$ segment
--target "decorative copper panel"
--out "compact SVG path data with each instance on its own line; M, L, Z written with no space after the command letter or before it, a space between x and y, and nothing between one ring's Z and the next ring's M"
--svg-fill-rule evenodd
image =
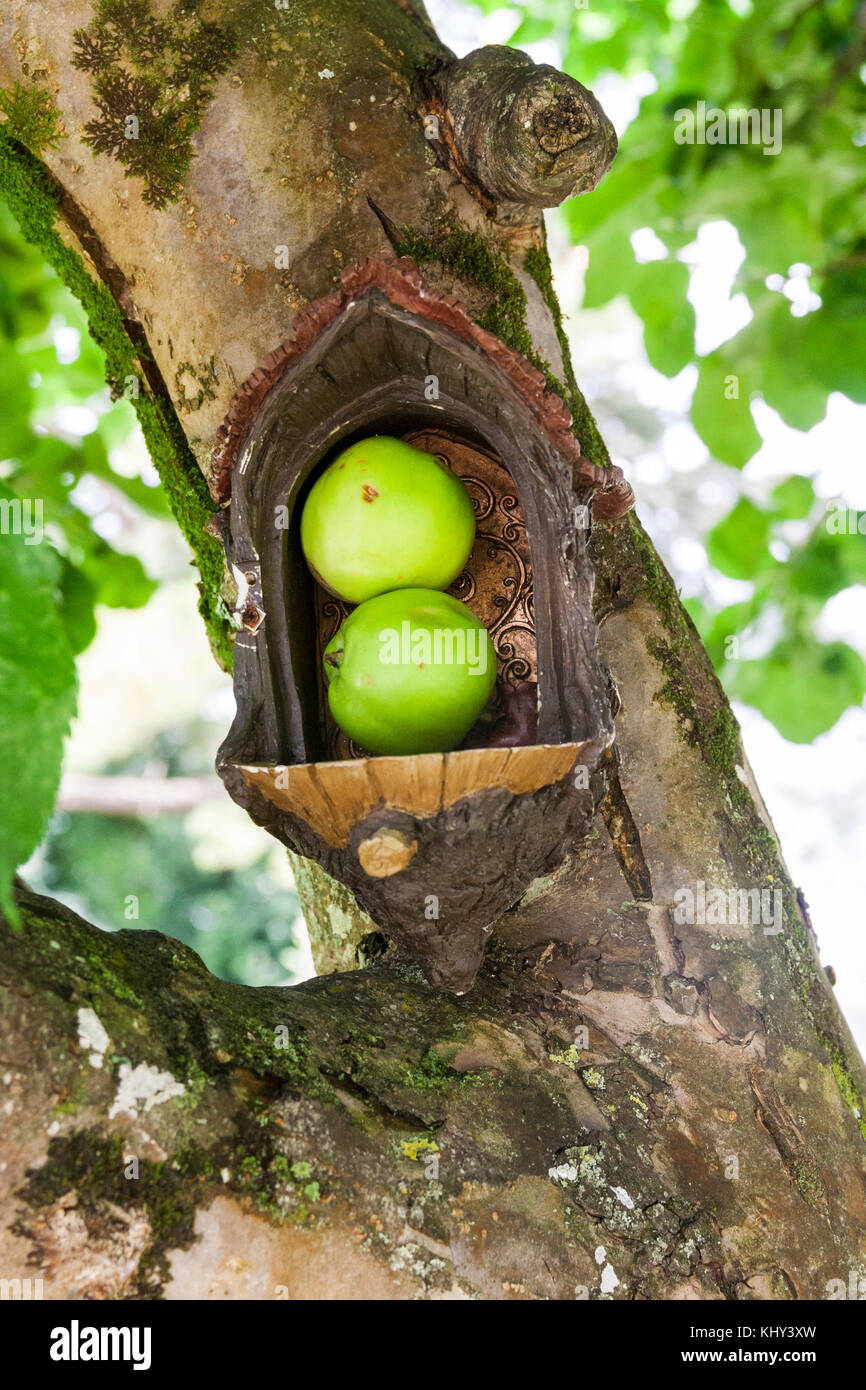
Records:
M537 680L537 658L529 545L521 507L511 476L494 454L442 431L426 430L404 435L407 443L441 457L463 482L471 498L476 518L476 540L467 564L447 591L468 605L489 631L497 657L498 676L509 684ZM365 757L364 751L339 730L331 718L321 671L323 651L352 608L317 584L316 595L317 653L321 715L330 759Z

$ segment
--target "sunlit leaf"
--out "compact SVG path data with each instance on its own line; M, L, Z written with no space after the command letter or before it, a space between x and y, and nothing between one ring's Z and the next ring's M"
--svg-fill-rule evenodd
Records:
M0 906L8 914L16 914L11 898L12 874L38 845L54 803L60 775L63 744L75 707L75 670L73 656L59 606L60 559L46 541L23 533L19 499L0 483L0 504L6 504L5 520L0 539Z
M858 653L843 642L823 644L813 640L793 639L779 644L765 659L735 663L728 689L738 698L754 706L770 720L784 737L794 742L807 743L832 727L847 707L861 703L866 693L866 663Z

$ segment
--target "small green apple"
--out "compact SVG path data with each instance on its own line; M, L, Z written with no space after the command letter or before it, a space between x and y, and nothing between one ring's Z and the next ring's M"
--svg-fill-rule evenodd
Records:
M317 479L307 498L301 517L301 544L309 566L325 586L349 603L360 603L373 596L399 588L446 589L466 563L475 538L475 520L471 500L462 482L437 458L393 437L376 436L357 442L342 452Z
M371 598L352 611L325 650L324 665L330 710L339 727L371 754L396 755L449 751L457 746L481 714L496 679L496 657L489 634L469 608L451 596L424 587L394 591Z

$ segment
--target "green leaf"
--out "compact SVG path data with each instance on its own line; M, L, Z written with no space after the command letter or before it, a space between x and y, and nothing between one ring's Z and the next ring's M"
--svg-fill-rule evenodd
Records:
M612 233L599 241L591 237L588 242L589 262L585 276L582 308L595 309L603 306L618 294L627 293L639 268L636 262L628 236L618 236Z
M729 658L728 639L741 633L755 618L760 608L764 596L756 594L744 602L730 605L715 614L705 610L696 617L692 612L714 666L717 670L721 670ZM690 602L687 607L692 611Z
M777 411L787 424L796 429L808 430L823 419L826 413L828 389L803 363L802 343L806 330L806 319L792 316L788 299L762 288L759 295L751 298L756 317L744 336L752 329L754 338L763 330L760 354L755 361L760 389L767 404Z
M866 582L866 534L831 531L832 519L828 517L811 535L807 544L793 554L787 568L788 585L791 594L823 603L838 592L855 584ZM857 517L856 513L842 514L841 523L846 524L845 517Z
M40 842L55 799L60 776L63 744L75 707L76 676L73 657L58 604L59 557L47 543L26 544L32 537L14 533L9 521L0 535L0 774L0 905L12 921L18 919L11 894L11 881L17 867L27 859ZM0 499L13 509L18 500L0 483ZM16 512L7 509L6 516L12 518Z
M61 599L61 615L73 655L77 655L89 646L95 636L97 627L95 615L96 590L92 582L82 569L63 559L60 591Z
M746 498L741 498L729 514L710 531L707 537L707 553L712 564L724 574L736 579L750 580L778 564L768 550L771 517Z
M810 513L815 501L814 488L810 479L801 475L793 475L774 487L772 491L773 513L775 517L786 520L795 519L805 519Z
M847 707L860 704L866 694L866 661L845 642L822 644L813 639L792 639L780 643L763 659L737 663L728 687L735 697L755 707L770 720L784 737L796 743L807 743L832 727Z
M831 314L825 306L803 318L804 330L801 342L801 365L829 390L840 390L856 403L866 403L866 318L859 318L846 312Z
M82 440L81 451L83 470L115 487L136 505L151 515L168 519L171 515L165 492L161 486L149 487L138 476L128 477L120 474L111 466L108 456L107 447L111 447L102 428ZM115 421L116 409L103 416L100 421Z
M138 557L114 551L103 541L97 543L92 552L86 556L83 565L84 572L94 587L97 602L115 608L136 608L144 606L157 587L156 581L149 578Z
M644 337L647 354L653 367L668 377L674 376L693 359L694 351L695 316L693 308L686 298L689 282L689 270L683 262L671 259L641 265L630 293L631 305L644 323Z
M555 25L553 19L543 18L539 16L528 15L524 17L522 21L511 35L508 42L515 46L519 46L537 42L546 39L553 33Z
M692 421L697 432L715 458L734 467L742 468L759 448L763 440L752 419L747 383L734 366L730 357L714 352L702 360L691 408Z

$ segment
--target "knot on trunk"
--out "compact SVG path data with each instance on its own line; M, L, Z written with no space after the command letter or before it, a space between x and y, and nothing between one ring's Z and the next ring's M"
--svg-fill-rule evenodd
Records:
M536 65L528 55L510 47L493 45L482 48L449 65L439 76L434 109L440 124L439 140L446 146L461 176L476 187L486 202L510 201L542 208L555 206L572 196L592 190L608 170L618 147L614 128L591 91L549 65Z

